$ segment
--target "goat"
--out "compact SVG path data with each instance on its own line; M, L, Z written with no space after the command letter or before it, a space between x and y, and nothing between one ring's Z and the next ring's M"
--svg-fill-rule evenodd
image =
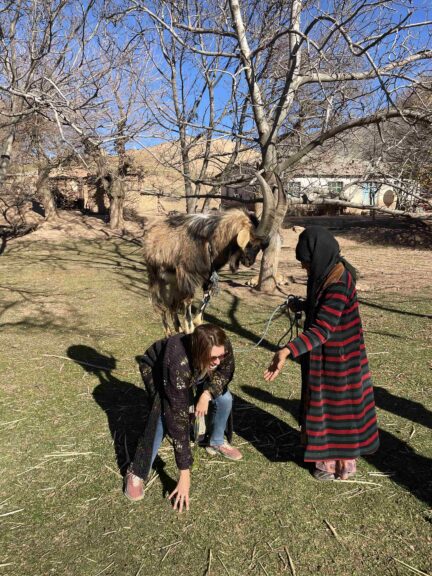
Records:
M219 271L225 264L229 264L230 272L236 273L241 263L248 268L253 265L260 250L267 246L272 235L277 231L285 214L287 201L280 179L277 177L278 204L269 185L260 174L256 174L263 194L263 212L260 222L255 215L237 207L226 211L206 214L175 214L167 217L161 222L154 223L147 231L144 240L144 258L148 273L148 282L154 308L160 313L166 335L172 334L168 321L169 313L176 332L182 330L178 314L181 307L184 315L184 332L191 333L202 320L202 315L192 318L191 306L196 291L199 286L207 288L212 271Z

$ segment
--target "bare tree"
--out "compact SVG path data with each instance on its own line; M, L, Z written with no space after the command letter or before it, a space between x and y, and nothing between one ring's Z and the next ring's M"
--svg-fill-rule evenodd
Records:
M238 92L247 95L249 106L245 125L257 144L261 159L261 170L269 181L273 173L291 172L301 160L332 138L361 126L378 125L392 118L402 118L404 122L430 121L429 112L399 105L397 95L408 85L415 89L430 65L431 51L431 22L423 20L421 1L414 7L409 0L372 2L336 0L325 4L304 0L248 2L243 0L229 0L224 4L213 1L193 5L193 10L185 10L189 3L179 3L180 8L174 10L172 2L158 2L169 14L169 18L161 18L153 3L136 0L121 4L121 9L133 12L139 9L170 34L173 45L190 55L219 58L219 66L236 78ZM276 236L263 257L260 276L260 287L267 290L275 287L275 265L279 249ZM190 117L183 120L188 127L195 124ZM200 43L197 38L206 38L205 46ZM332 198L329 202L345 201ZM247 135L235 134L236 139Z
M369 3L353 1L349 3L336 1L330 4L327 12L317 9L312 5L301 0L294 0L285 4L286 9L275 15L270 38L254 38L245 22L250 22L252 16L246 4L236 0L229 0L230 9L253 106L262 154L262 166L265 172L276 170L281 172L293 167L305 156L328 140L355 127L381 123L391 117L401 116L407 120L423 118L424 112L398 108L395 97L399 81L419 72L432 55L432 51L412 37L411 30L428 24L416 21L412 10L403 10L403 5L391 2ZM261 63L269 60L268 52L284 36L288 39L283 45L288 48L284 67L278 57L278 63L285 71L284 75L264 74ZM326 104L326 109L316 118L300 118L305 97ZM280 146L286 134L292 133L300 119L302 131L296 150L281 154ZM261 287L271 287L271 279L267 271L274 257L264 258L261 270ZM367 18L369 25L363 25ZM254 47L249 44L255 40Z
M30 142L37 169L37 176L35 184L35 196L43 204L45 220L56 220L58 216L57 206L50 185L49 178L53 170L57 169L75 159L75 154L72 150L65 148L59 140L57 131L52 129L54 127L40 116L31 119Z
M84 109L89 110L98 92L91 90L96 74L90 80L81 73L82 68L92 66L87 50L87 43L94 34L94 27L87 27L89 12L93 3L85 3L69 0L42 1L20 0L16 2L9 2L0 13L0 128L2 140L2 160L0 170L0 180L5 178L15 161L14 171L29 162L36 167L35 196L43 203L46 219L55 219L58 215L49 184L50 173L76 154L80 155L76 120Z
M62 141L56 126L43 116L35 112L24 116L14 127L14 163L10 163L9 158L3 175L2 191L7 197L8 208L12 208L14 197L13 190L16 190L16 210L20 211L20 206L24 205L23 197L20 186L14 186L13 183L18 177L26 188L25 198L40 202L44 210L45 219L52 220L58 218L58 213L50 182L52 171L60 168L74 159L76 155L74 151ZM0 120L2 115L0 110Z
M226 41L223 35L210 39L204 28L190 31L185 27L176 28L175 22L194 20L200 27L202 14L206 19L199 2L185 3L174 3L160 0L152 3L139 2L111 3L111 13L109 19L117 24L124 23L122 32L132 38L140 37L141 44L137 46L137 53L143 52L150 55L152 66L152 89L147 92L146 103L153 120L153 136L160 142L167 142L158 152L156 159L163 165L177 171L183 182L187 212L195 212L198 208L198 201L206 184L218 188L224 184L232 166L241 156L247 137L242 133L247 117L246 95L238 89L238 76L231 71L233 63L231 58L225 58L224 53ZM235 134L234 146L227 146L227 137L232 138ZM204 210L208 205L209 197L203 203ZM198 46L198 51L190 50L190 46ZM206 46L209 39L212 45L211 49Z
M145 99L147 80L147 66L148 58L138 56L133 45L127 37L119 40L117 32L110 29L110 24L103 20L98 35L98 61L104 65L105 75L95 83L101 102L100 106L87 112L80 121L82 128L81 138L90 157L96 168L96 183L108 196L110 203L110 228L123 230L124 224L124 204L127 190L125 180L131 166L131 160L127 153L127 147L137 136L142 134L150 122L146 114Z
M143 61L138 62L126 45L106 23L104 16L105 2L70 0L43 1L21 0L8 5L7 10L0 11L0 96L2 105L0 112L0 129L4 136L0 177L7 172L18 127L28 120L39 126L36 146L39 159L43 159L36 185L46 204L46 213L55 218L56 212L47 184L47 179L52 169L64 162L64 157L74 154L89 168L96 166L98 180L110 198L111 228L123 228L123 206L125 191L123 178L127 171L126 146L132 135L142 132L145 122L139 88L144 79L145 68ZM47 121L57 128L57 152L43 147L48 141L39 130L47 125ZM117 170L113 170L108 155L117 152L120 164ZM93 162L89 166L82 149L90 150Z
M76 84L74 72L79 65L83 54L83 34L87 17L86 8L79 2L68 0L61 0L37 2L33 0L20 0L16 2L8 2L0 12L0 94L3 105L1 111L1 127L3 136L2 149L2 168L0 177L4 177L10 164L18 125L39 114L57 124L65 141L62 125L65 109L76 110L87 103L90 95L83 99L77 98L80 89Z

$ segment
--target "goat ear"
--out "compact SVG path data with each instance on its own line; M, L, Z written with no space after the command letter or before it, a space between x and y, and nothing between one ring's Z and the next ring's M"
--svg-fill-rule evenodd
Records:
M245 229L243 229L238 233L237 238L237 243L240 248L244 249L250 240L250 234L249 230Z

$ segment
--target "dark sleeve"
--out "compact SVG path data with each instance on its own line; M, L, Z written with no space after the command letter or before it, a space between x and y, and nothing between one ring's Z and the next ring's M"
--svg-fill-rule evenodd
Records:
M137 359L139 364L141 365L143 364L153 368L158 360L160 355L163 351L163 349L167 342L167 338L163 339L155 342L148 348L144 354Z
M209 391L214 398L220 396L225 390L229 383L232 379L234 374L235 366L234 356L232 346L228 339L225 347L226 351L226 356L216 369L210 376L208 380L204 385L204 389Z
M189 469L192 465L193 461L189 439L189 388L191 380L191 372L188 360L183 347L178 340L170 340L167 344L164 357L163 366L163 371L164 399L163 403L165 420L168 433L172 439L177 467L181 470Z
M317 315L307 330L306 330L286 346L290 351L293 359L325 343L331 336L336 329L340 321L341 315L348 302L348 289L345 283L339 282L331 285L325 290L318 308Z
M146 391L149 397L153 398L156 393L156 390L159 386L162 379L160 373L160 366L161 368L163 350L166 343L167 339L163 339L152 344L143 355L137 358L139 368Z

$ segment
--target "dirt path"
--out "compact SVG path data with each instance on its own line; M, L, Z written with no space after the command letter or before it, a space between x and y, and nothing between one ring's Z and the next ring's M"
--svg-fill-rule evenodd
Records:
M342 254L359 270L358 287L359 291L372 292L392 292L411 293L431 286L432 262L432 256L431 252L409 248L397 248L374 246L348 241L335 235L341 246ZM304 276L294 255L294 250L290 247L283 250L279 269L283 277L291 277L295 279Z
M357 287L360 293L366 294L397 293L410 295L431 286L432 264L432 251L407 247L397 247L374 245L348 237L342 232L333 231L341 247L341 252L356 268L359 272ZM282 230L283 245L279 265L279 278L280 282L279 291L269 297L279 301L282 294L305 295L306 274L295 257L295 248L298 237L303 228L298 227ZM249 287L240 285L240 278L239 283L232 286L226 286L229 291L240 297L256 298L258 302L262 295ZM259 272L259 260L252 269L256 279Z

